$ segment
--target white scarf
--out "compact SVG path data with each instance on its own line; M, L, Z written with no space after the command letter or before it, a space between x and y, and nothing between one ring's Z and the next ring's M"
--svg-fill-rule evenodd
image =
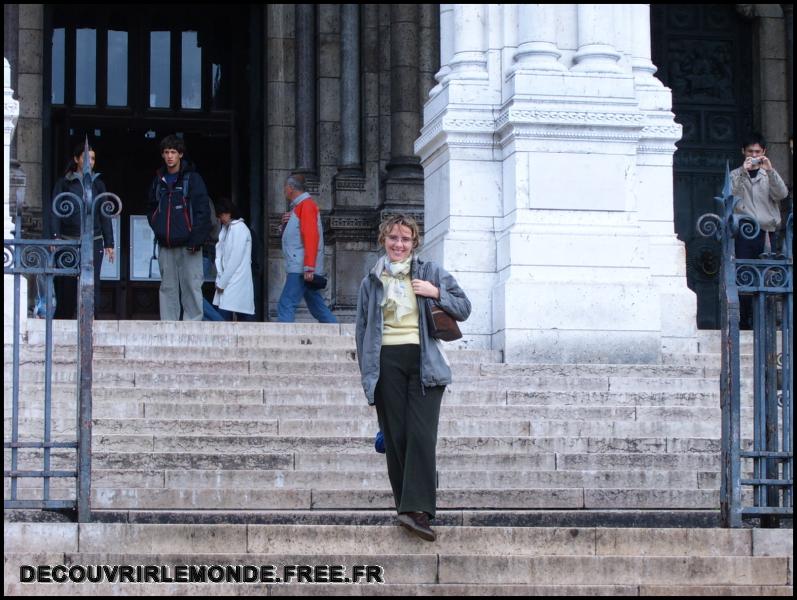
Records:
M381 306L387 311L395 311L396 319L400 321L404 316L412 312L416 308L411 298L411 283L410 274L412 254L404 260L399 262L392 262L385 256L381 257L377 269L378 273L387 275L387 282Z

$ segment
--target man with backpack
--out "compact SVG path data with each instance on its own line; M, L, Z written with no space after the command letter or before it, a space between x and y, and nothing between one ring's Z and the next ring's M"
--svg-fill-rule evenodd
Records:
M204 181L188 160L183 158L186 148L183 140L175 135L169 135L161 141L160 148L164 164L158 171L151 187L148 219L159 245L158 257L161 280L159 295L161 320L179 320L182 305L183 320L202 320L203 314L202 292L203 274L203 260L202 249L211 229L209 206L210 202Z

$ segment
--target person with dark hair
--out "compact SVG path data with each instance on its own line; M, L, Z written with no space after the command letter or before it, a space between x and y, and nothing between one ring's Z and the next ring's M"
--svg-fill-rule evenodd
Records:
M169 135L161 141L160 147L163 166L157 171L151 187L148 219L159 245L158 257L161 279L159 295L161 320L179 320L182 305L182 320L203 320L202 282L204 278L202 248L210 233L211 225L209 210L210 202L204 181L191 162L184 157L186 149L184 141L175 135Z
M278 305L278 322L294 323L296 309L303 297L312 316L322 323L337 323L337 320L326 304L319 289L313 285L324 272L324 254L323 231L319 210L317 205L305 188L305 181L303 175L292 175L285 180L284 193L289 203L289 211L284 214L282 220L282 246L285 259L286 279Z
M386 250L360 285L357 306L355 337L362 384L369 405L375 406L385 446L387 467L400 525L427 542L437 538L429 523L436 513L436 446L441 402L446 385L452 383L451 370L438 340L431 337L423 304L430 299L457 321L465 321L471 312L470 301L453 276L435 262L419 260L415 253L420 241L419 229L414 219L404 215L390 215L380 225L378 243Z
M114 262L114 238L111 218L101 214L100 201L94 212L94 305L96 314L100 300L100 279L103 257L107 258L110 262ZM72 153L64 175L56 183L53 190L53 198L64 192L71 192L83 198L83 174L85 143L77 144ZM55 279L56 302L55 318L71 319L76 317L77 301L77 277L59 277ZM53 239L80 239L81 231L81 219L79 210L75 210L69 217L61 218L54 214L51 215L51 231ZM94 172L97 152L89 145L89 156L93 198L107 191L104 183L99 179L100 174Z
M216 281L216 291L213 302L225 320L251 320L255 312L251 262L252 241L249 229L239 214L237 208L230 199L222 197L217 200L216 210L221 227L217 244L215 261L217 274Z
M766 155L767 143L763 136L756 132L746 137L742 143L743 164L730 174L733 195L740 199L735 208L736 213L750 216L759 224L760 232L755 239L749 240L740 235L735 238L736 259L758 259L768 246L773 252L775 248L774 236L781 224L780 202L788 196L788 190L783 180L774 168ZM744 329L752 329L752 301L751 296L745 295L740 298L740 326Z

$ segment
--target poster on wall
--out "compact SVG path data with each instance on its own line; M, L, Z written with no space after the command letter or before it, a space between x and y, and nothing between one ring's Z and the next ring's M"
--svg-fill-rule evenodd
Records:
M120 280L120 267L122 258L120 250L121 241L120 234L120 216L118 215L111 218L113 228L114 246L114 261L110 262L107 258L103 258L100 276L102 280Z
M130 280L141 281L160 281L159 267L157 258L158 250L154 235L145 215L130 215Z

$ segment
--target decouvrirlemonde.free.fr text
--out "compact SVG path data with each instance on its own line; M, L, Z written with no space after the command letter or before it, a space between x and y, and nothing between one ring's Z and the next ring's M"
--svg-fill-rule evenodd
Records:
M350 574L345 565L222 565L20 565L20 583L308 583L384 583L384 568L378 565L352 565Z

